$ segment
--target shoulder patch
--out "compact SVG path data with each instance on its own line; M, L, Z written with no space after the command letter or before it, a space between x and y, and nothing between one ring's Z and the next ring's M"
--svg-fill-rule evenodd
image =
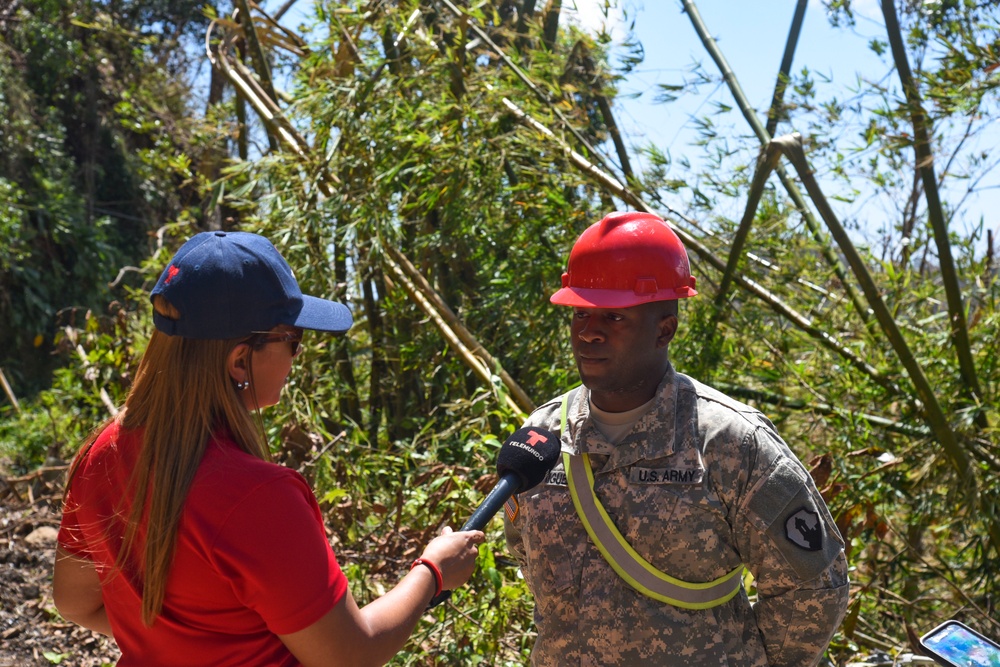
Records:
M785 535L788 540L806 551L818 551L822 549L824 528L817 512L803 505L791 514L785 522Z

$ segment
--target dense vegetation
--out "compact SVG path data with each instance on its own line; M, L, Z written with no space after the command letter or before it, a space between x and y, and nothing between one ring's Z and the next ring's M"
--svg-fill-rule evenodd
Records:
M642 60L639 45L582 33L560 19L560 2L502 1L458 9L447 0L313 4L307 26L283 27L280 17L241 0L214 9L186 1L15 0L0 16L0 366L12 389L0 407L0 451L20 471L66 461L86 432L121 403L150 325L146 295L170 251L197 230L237 228L265 233L282 249L306 291L350 301L357 325L342 340L311 336L282 406L265 422L277 458L311 476L324 507L360 602L379 594L442 523L460 524L483 495L497 447L528 409L576 382L564 333L566 316L548 304L572 241L586 226L616 207L648 208L671 220L689 247L701 296L683 304L681 336L671 348L678 368L760 406L812 470L848 541L854 582L851 610L828 655L837 664L860 652L912 650L912 636L953 615L996 637L1000 543L996 267L988 220L969 228L964 203L996 165L985 131L998 112L1000 9L992 2L884 3L885 36L871 44L886 66L849 101L827 98L808 70L780 72L771 109L752 109L692 2L681 3L710 60L679 85L664 87L664 104L695 86L723 80L732 96L700 117L702 168L674 160L655 146L627 146L612 113L617 83ZM443 622L423 625L398 664L523 664L531 642L530 599L496 533L471 585L433 613ZM863 194L892 203L879 245L855 248L837 206ZM827 2L832 30L848 30L854 18L849 1ZM716 130L736 120L748 128L729 135Z

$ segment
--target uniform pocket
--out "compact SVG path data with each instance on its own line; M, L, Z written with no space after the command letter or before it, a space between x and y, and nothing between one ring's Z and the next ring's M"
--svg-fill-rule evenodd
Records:
M529 582L537 604L543 613L558 604L560 598L572 599L579 584L580 569L578 552L587 537L577 517L567 486L549 485L538 487L529 495L521 497L521 510L524 514L524 530L522 534L524 540L527 569L530 573Z
M740 559L731 542L731 530L726 518L723 506L705 484L662 484L630 485L626 492L618 529L639 554L657 569L672 576L694 583L710 581L727 573L739 565Z

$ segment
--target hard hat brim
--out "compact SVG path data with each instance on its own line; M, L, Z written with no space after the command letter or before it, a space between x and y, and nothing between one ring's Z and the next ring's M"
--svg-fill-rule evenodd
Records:
M627 308L651 302L673 300L696 296L698 292L689 286L676 289L660 290L654 293L640 294L626 290L619 290L564 287L553 294L550 298L551 303L565 306L591 308Z

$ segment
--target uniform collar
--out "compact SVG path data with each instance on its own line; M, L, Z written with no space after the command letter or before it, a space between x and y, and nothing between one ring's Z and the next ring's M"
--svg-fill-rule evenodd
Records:
M639 419L631 430L617 446L608 442L598 430L591 419L589 406L590 390L584 387L570 396L567 415L567 427L569 442L564 439L564 448L574 454L590 454L611 456L605 469L629 466L640 460L653 459L672 454L675 450L676 404L678 375L669 363L667 369L656 390L654 407Z

